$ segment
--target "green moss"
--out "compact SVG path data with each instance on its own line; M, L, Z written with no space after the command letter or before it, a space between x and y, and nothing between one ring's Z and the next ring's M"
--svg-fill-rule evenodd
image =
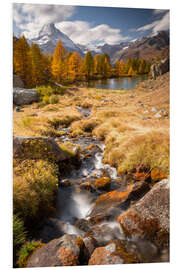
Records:
M80 149L79 145L76 145L70 142L65 142L67 143L60 144L60 143L58 144L60 148L61 148L63 152L67 154L69 157L73 157L76 156L77 153ZM74 150L76 147L77 149L76 151Z

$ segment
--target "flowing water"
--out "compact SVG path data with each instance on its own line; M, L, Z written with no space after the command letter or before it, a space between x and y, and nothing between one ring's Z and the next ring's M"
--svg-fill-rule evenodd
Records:
M95 199L103 192L94 191L96 192L90 192L79 188L80 184L90 181L90 183L92 178L98 178L105 174L111 178L111 190L118 188L113 184L113 180L116 184L117 178L117 170L109 165L103 163L103 156L105 148L105 145L95 137L80 136L76 139L72 139L68 137L69 129L66 128L67 135L63 136L59 139L62 142L71 141L75 144L79 144L83 151L87 151L87 146L94 145L94 149L88 150L89 154L86 158L82 153L81 158L81 164L79 167L69 171L64 174L61 179L72 183L74 184L67 187L60 186L58 190L56 204L56 212L53 218L49 219L41 234L41 239L44 239L44 242L48 242L54 238L57 238L64 234L75 234L84 238L86 232L78 228L74 225L76 221L81 220L88 221L92 208L93 210ZM98 226L102 232L97 237L104 245L113 239L126 239L120 226L117 222L117 219L114 215L114 220L100 223ZM146 250L147 255L157 248L149 242L141 241L138 239L132 238L133 242L138 244L140 249ZM82 113L85 118L88 118L91 112L90 109L84 109L79 106L77 109ZM163 255L158 255L158 262L164 260L159 257ZM150 255L149 261L153 260Z

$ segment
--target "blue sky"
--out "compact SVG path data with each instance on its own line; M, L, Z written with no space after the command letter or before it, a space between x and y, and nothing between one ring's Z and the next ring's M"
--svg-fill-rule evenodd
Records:
M13 18L14 34L19 36L19 35L24 34L28 39L36 36L43 25L47 23L55 23L56 27L67 35L76 43L92 46L95 44L102 44L106 43L111 44L117 44L124 41L129 41L148 35L153 35L162 30L169 30L169 10L126 8L95 7L55 5L31 4L13 4Z

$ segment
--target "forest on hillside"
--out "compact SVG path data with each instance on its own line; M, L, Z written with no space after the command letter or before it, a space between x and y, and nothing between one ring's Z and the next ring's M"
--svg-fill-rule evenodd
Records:
M54 55L47 55L42 52L37 44L33 43L29 45L25 37L23 36L18 39L14 35L13 40L13 73L20 76L26 88L29 88L48 84L54 82L68 84L80 81L87 81L93 79L100 79L125 76L134 76L142 74L149 74L151 63L147 60L135 58L136 59L129 59L125 62L121 60L116 61L115 66L111 65L110 59L108 54L97 54L93 57L91 50L87 52L83 59L78 52L69 52L64 48L63 43L59 40L54 51Z

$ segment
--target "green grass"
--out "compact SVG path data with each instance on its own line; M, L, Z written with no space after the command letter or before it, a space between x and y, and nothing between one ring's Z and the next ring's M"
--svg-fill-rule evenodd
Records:
M18 250L18 248L20 248L25 241L26 237L26 233L24 228L24 224L23 220L18 217L18 216L14 214L13 217L13 248L14 250Z
M19 267L22 268L26 267L27 265L28 260L30 256L31 256L34 251L43 246L43 244L41 242L37 241L31 241L24 244L24 245L21 249L19 253L18 264Z

